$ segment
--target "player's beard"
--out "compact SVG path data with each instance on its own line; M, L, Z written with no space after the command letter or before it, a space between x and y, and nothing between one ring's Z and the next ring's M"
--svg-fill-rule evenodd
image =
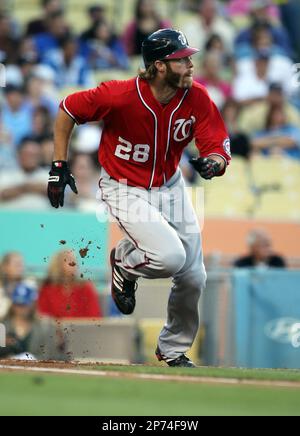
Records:
M193 80L192 76L188 75L187 74L183 76L177 73L173 72L169 64L167 62L166 64L166 68L167 70L165 78L165 81L167 85L174 89L183 88L188 89L192 87Z

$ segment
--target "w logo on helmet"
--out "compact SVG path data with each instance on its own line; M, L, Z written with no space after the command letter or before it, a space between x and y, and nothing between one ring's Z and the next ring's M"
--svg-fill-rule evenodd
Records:
M187 40L185 36L181 31L178 37L178 39L182 44L182 45L186 46L187 44Z

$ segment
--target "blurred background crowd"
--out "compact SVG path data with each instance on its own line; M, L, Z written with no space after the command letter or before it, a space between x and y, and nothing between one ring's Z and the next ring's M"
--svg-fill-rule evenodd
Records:
M205 216L222 219L282 220L298 224L300 218L300 2L296 0L102 0L97 1L61 0L1 0L0 6L0 164L0 213L46 212L51 210L46 194L47 179L53 151L53 125L60 101L71 92L95 86L105 80L131 78L142 67L141 44L145 37L160 28L173 27L182 30L186 35L190 45L202 49L194 58L195 80L204 85L221 112L228 128L232 147L233 161L227 175L213 184L200 180L188 162L189 158L197 153L192 143L182 156L181 167L187 184L192 187L205 186ZM110 302L102 307L93 281L84 279L73 250L53 252L42 278L28 274L24 264L27 252L5 251L3 247L0 251L0 320L4 320L8 334L8 346L0 351L0 358L31 351L36 357L63 357L63 341L54 323L53 342L43 340L43 330L36 315L56 320L68 318L98 318L104 315L118 315ZM65 208L84 213L93 212L98 203L96 199L99 168L97 153L102 125L97 123L77 127L72 138L70 162L80 195L66 194ZM284 268L290 262L272 251L272 237L263 229L256 229L247 236L249 252L237 260L241 252L231 257L231 265L238 267L266 266ZM46 343L49 348L47 352L38 345Z
M192 46L201 48L200 56L194 56L195 80L204 85L222 113L230 133L233 155L247 161L256 156L279 156L300 163L300 79L297 75L297 62L300 58L299 2L295 1L243 0L218 1L214 0L145 0L93 3L74 0L28 0L24 1L1 1L0 24L0 61L5 66L6 84L1 91L0 146L0 201L3 206L13 208L50 208L45 195L45 182L52 157L53 144L52 137L54 119L60 100L71 91L96 86L99 82L113 78L123 79L135 75L142 64L140 54L143 39L158 28L174 26L183 30ZM79 198L69 194L66 205L73 208L94 208L98 164L96 154L101 133L101 124L78 127L72 142L72 168L81 194ZM182 159L182 168L189 184L200 183L188 163L188 156L196 151L188 149ZM251 214L254 210L249 206L245 213ZM254 194L253 182L248 195Z

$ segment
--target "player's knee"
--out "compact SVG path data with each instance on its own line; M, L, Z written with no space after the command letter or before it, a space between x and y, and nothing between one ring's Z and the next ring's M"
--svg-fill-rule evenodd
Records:
M197 285L201 290L201 291L205 289L207 280L207 275L204 265L200 270L195 280Z
M193 282L194 288L196 288L200 290L201 293L204 289L205 289L207 280L207 274L205 269L204 266L199 270L199 271L197 275L193 278Z
M181 270L185 263L186 259L186 255L184 250L182 246L182 249L178 250L175 252L166 252L161 258L161 265L163 276L164 277L170 277L174 276L177 272Z
M206 285L206 281L207 277L205 271L203 272L205 273L200 273L194 276L189 280L187 285L191 291L192 292L198 293L200 295L203 290L205 289Z
M194 295L198 298L201 294L201 293L205 288L206 286L207 276L204 265L203 267L202 267L198 270L190 273L186 273L184 276L177 279L177 283L181 286L183 286L190 295Z

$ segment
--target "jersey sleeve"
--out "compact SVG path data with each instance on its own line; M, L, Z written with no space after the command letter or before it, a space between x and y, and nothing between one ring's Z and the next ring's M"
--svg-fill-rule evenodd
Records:
M219 111L214 103L210 98L204 89L203 92L198 115L195 127L195 142L201 157L208 157L209 155L216 154L222 157L228 165L231 159L230 142L228 133Z
M87 122L99 121L109 114L112 104L112 96L109 87L107 83L103 83L95 88L71 94L61 101L60 108L66 112L77 124L83 124Z

